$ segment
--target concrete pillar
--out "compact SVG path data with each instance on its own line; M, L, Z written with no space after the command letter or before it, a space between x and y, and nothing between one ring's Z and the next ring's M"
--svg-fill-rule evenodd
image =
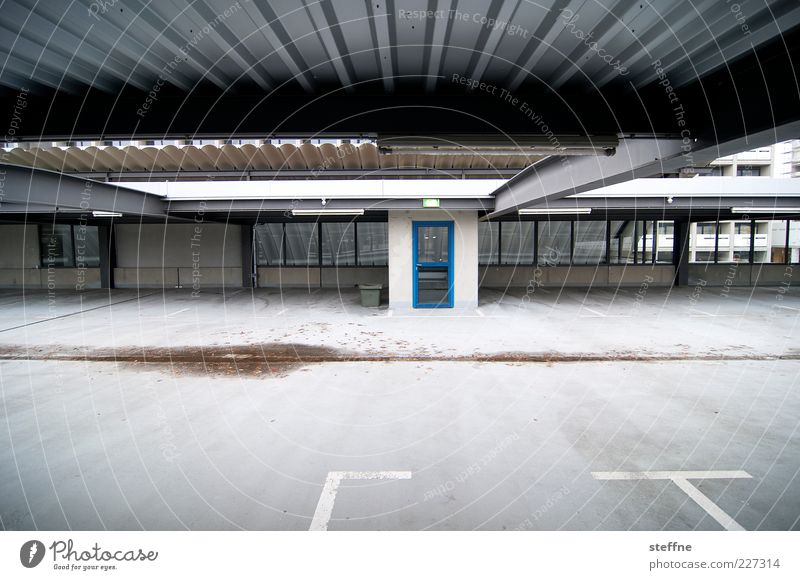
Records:
M253 226L248 224L240 225L241 229L241 249L242 271L242 288L255 288L253 244Z
M116 253L114 231L113 224L98 226L99 255L100 261L100 288L115 288L114 279L114 271L116 264Z
M429 210L399 210L389 211L388 222L389 266L389 304L391 308L413 308L413 280L415 261L413 254L413 236L412 223L416 221L452 221L454 226L453 263L453 299L455 308L475 308L478 304L478 224L476 211L461 211Z
M675 266L675 273L674 286L688 286L689 282L689 260L690 222L686 219L678 220L677 218L674 222L673 251L673 263Z

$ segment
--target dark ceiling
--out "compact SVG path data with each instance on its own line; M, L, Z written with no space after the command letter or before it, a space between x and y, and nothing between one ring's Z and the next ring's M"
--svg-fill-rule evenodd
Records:
M721 0L388 0L195 0L1 0L0 5L0 81L3 116L10 117L22 91L27 105L13 137L34 140L83 137L319 134L537 134L544 126L555 134L681 133L674 107L683 104L693 135L764 128L798 112L797 56L800 3L796 0L742 0L735 4Z

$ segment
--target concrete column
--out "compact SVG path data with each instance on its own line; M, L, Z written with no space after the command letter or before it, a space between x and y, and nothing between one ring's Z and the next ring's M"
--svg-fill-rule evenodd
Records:
M689 282L689 260L690 222L686 219L678 220L677 218L674 222L673 251L673 263L675 266L675 273L674 286L688 286Z
M253 248L253 226L248 224L240 225L241 231L241 249L242 271L242 288L253 288L255 285L253 266L254 261Z
M113 224L98 226L99 253L100 263L100 288L115 288L114 281L114 269L116 265L116 251Z
M413 252L413 236L412 223L416 221L452 221L454 226L453 263L453 299L455 308L475 308L478 304L478 232L477 211L468 211L422 210L389 210L388 225L389 251L389 303L391 308L413 308L413 279L415 263Z

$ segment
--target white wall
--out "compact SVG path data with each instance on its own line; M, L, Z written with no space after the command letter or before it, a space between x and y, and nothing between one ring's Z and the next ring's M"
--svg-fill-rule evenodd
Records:
M388 224L389 252L389 300L391 308L411 308L413 304L413 277L414 261L412 243L413 238L412 221L454 221L454 254L453 259L454 273L454 308L475 308L478 303L478 232L477 211L412 210L389 211Z

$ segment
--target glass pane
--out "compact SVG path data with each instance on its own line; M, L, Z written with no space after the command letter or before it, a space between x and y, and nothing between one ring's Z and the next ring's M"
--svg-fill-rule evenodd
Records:
M656 263L673 263L674 233L674 221L659 221L657 224L657 235L655 240L657 256Z
M633 263L634 259L633 249L634 221L624 220L611 220L609 259L611 264L622 264Z
M430 267L417 270L417 300L418 304L445 304L449 303L448 284L448 276L447 267Z
M100 266L99 246L98 228L94 226L77 225L73 229L75 254L76 266L86 268L96 268Z
M534 262L534 242L533 238L534 228L534 222L503 222L500 229L501 233L501 259L503 264L514 265L532 265Z
M359 265L370 266L384 266L388 265L388 224L384 222L375 223L357 222L358 244L358 261Z
M318 228L316 223L285 223L286 241L286 266L301 266L318 265L319 256L318 245Z
M786 243L787 227L787 220L772 220L770 221L757 221L755 225L755 244L754 263L785 263L787 255Z
M255 226L255 232L257 263L258 266L277 266L282 264L283 223L268 223L266 224L259 224Z
M322 223L322 264L328 266L355 266L355 225L352 223Z
M498 226L496 222L478 222L479 250L479 265L498 265Z
M46 225L40 226L40 254L43 267L74 267L74 253L72 233L70 225L57 224L55 225Z
M653 255L653 249L655 241L654 234L654 222L649 220L638 221L637 232L637 263L642 264L652 263Z
M800 220L791 220L790 223L789 251L790 263L795 264L800 263Z
M715 254L716 238L717 226L715 222L701 222L690 224L690 248L689 261L699 263L713 263Z
M538 261L539 265L550 265L569 264L570 260L571 226L571 221L547 221L538 223L539 236L537 245Z
M575 229L575 239L573 255L573 264L602 264L605 258L606 240L606 221L589 221L581 222L579 221L574 223Z
M447 226L417 226L417 263L448 262L449 249L448 230Z

